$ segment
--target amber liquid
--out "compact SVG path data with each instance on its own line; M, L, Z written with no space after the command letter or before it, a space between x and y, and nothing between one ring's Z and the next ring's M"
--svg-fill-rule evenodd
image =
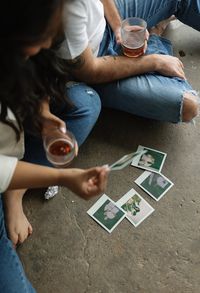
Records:
M49 146L49 150L47 151L51 152L49 153L55 156L65 156L69 154L72 150L72 146L66 141L62 140L58 140L54 142Z
M138 48L130 48L123 45L122 46L124 55L128 56L129 57L138 57L144 54L144 48L145 44L140 47Z

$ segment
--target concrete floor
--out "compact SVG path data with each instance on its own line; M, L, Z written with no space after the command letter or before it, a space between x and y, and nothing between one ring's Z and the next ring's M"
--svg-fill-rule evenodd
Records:
M25 199L25 209L34 229L33 236L18 250L26 270L31 281L39 293L158 293L200 293L200 201L199 182L200 166L199 161L200 135L199 131L200 119L196 118L196 128L191 124L172 125L135 117L125 113L109 110L104 110L94 130L85 144L81 147L79 155L74 164L84 168L107 163L111 163L120 157L135 150L139 144L157 149L167 153L167 158L162 171L175 185L159 202L155 201L134 184L134 181L143 171L132 167L127 167L123 171L113 172L110 176L106 193L115 201L133 187L155 208L155 212L138 227L134 228L127 220L123 220L110 235L87 215L86 211L96 202L97 198L86 202L64 188L60 189L59 195L48 201L43 201L42 190L31 191ZM175 45L175 53L185 64L185 70L188 78L196 90L200 89L199 79L200 73L200 34L176 21L168 30L168 35ZM179 51L185 52L185 57L180 57Z

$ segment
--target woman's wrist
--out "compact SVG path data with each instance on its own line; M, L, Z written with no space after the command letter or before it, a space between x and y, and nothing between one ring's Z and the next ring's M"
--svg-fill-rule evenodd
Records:
M72 169L55 169L57 172L57 185L62 186L66 186L66 188L69 182L70 172L72 173Z

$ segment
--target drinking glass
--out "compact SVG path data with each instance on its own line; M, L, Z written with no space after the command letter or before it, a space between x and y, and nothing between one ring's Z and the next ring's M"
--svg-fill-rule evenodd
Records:
M135 17L131 17L122 21L121 31L123 54L129 57L138 57L144 54L145 41L146 35L146 31L147 25L146 21L140 18Z
M66 133L61 132L59 129L53 129L50 133L45 136L44 135L43 141L44 147L46 154L47 158L55 167L60 168L65 168L73 159L75 155L76 149L76 144L77 144L76 140L74 136L70 131L66 131Z

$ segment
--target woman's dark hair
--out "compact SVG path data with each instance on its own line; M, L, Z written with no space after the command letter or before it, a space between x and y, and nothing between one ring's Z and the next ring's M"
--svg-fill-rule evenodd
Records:
M21 131L24 124L32 130L38 131L41 125L40 108L41 101L47 96L52 97L56 100L61 100L65 99L65 86L67 79L67 71L61 59L58 59L53 49L42 50L36 55L26 60L23 55L23 48L43 41L48 37L53 35L53 31L57 25L53 20L56 13L58 17L56 19L62 18L63 0L6 0L1 2L0 17L0 102L1 106L0 115L0 121L9 125L15 130L18 140ZM7 111L9 107L12 110L16 117L19 127L17 127L7 119Z

